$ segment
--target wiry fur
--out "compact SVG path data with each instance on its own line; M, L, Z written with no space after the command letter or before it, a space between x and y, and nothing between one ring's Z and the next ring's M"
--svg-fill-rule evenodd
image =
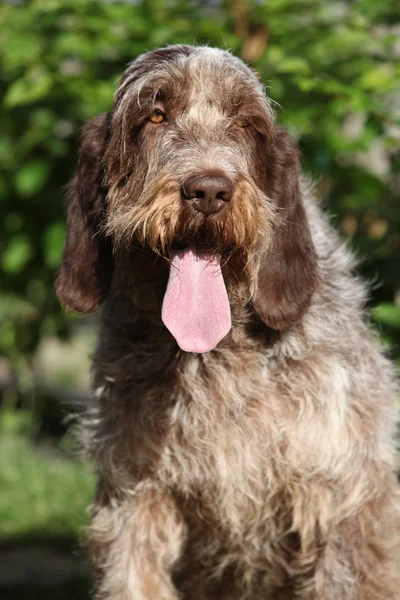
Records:
M296 150L288 135L275 125L270 105L252 71L228 53L214 49L176 46L140 56L128 69L120 82L112 114L94 122L98 145L89 159L102 169L97 182L99 198L106 189L107 202L85 228L81 217L97 185L89 178L90 191L78 172L73 184L69 209L70 241L77 227L81 244L75 250L68 241L57 285L58 294L69 307L85 313L101 302L115 262L113 281L103 308L99 343L94 359L94 401L82 426L89 454L96 460L100 477L88 542L98 573L97 600L294 600L392 600L400 597L399 540L399 501L394 469L394 434L396 390L393 372L368 327L364 312L365 288L353 275L353 260L318 208L309 185L298 180ZM195 242L222 255L222 266L232 311L232 330L213 352L195 355L181 352L160 320L160 308L169 271L168 252L173 245ZM206 219L181 198L180 187L187 177L203 171L222 173L236 184L230 206ZM161 103L169 117L168 125L154 126L146 121L152 106ZM113 255L98 269L98 245L113 248ZM84 302L84 291L71 289L71 281L91 285L89 302ZM251 125L242 131L233 124L239 114ZM79 169L86 169L84 149ZM90 282L84 281L84 272L92 274Z

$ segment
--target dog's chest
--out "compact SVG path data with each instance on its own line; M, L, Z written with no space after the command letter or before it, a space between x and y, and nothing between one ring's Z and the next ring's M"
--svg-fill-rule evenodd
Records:
M232 359L227 363L213 363L200 370L198 361L180 374L179 385L174 391L176 395L168 416L168 430L163 441L156 470L163 484L173 489L184 498L194 497L198 499L199 510L209 511L220 521L243 522L243 514L256 523L259 515L265 520L277 514L283 503L291 503L301 473L305 481L312 476L323 479L332 473L332 464L337 448L346 447L347 431L346 420L337 416L344 397L343 385L330 386L331 402L322 406L318 396L318 386L307 395L307 403L296 401L304 396L303 382L294 377L282 379L273 375L266 362L261 359L233 365ZM317 424L310 417L317 405L320 411ZM339 467L337 477L342 476Z
M227 518L225 512L229 512L229 519L237 520L243 510L255 513L264 509L270 490L276 487L274 457L281 453L282 435L279 424L283 417L277 413L276 403L270 401L269 394L271 390L261 369L253 378L228 377L222 368L214 369L204 378L204 371L197 373L202 380L192 377L191 386L181 387L169 415L168 433L165 437L157 468L157 475L167 487L171 487L182 497L194 497L198 499L199 510L214 513L218 520Z

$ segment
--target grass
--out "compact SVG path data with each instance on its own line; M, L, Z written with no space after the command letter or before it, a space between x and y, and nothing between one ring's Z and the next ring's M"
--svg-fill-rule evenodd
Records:
M90 467L65 456L55 445L34 443L35 427L30 413L21 411L4 411L0 412L0 597L9 600L31 599L52 600L76 600L88 597L87 571L81 568L84 561L76 556L82 530L88 520L88 508L94 493L94 476ZM57 565L61 575L58 581L54 570L51 563ZM64 561L70 577L66 579L62 567ZM52 571L46 580L46 565ZM11 573L4 568L4 564L10 564ZM42 552L43 558L42 565L39 558ZM71 567L71 560L77 563ZM12 576L13 568L16 576ZM37 567L32 567L33 561Z

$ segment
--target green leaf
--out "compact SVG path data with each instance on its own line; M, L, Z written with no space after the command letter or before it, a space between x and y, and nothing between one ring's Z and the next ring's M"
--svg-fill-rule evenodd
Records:
M388 303L382 303L375 307L372 311L372 315L374 319L380 322L395 328L400 328L400 307L394 304Z
M359 78L358 82L359 88L370 91L378 91L381 93L392 89L398 80L398 74L394 65L392 64L387 64L383 63L376 66L367 71Z
M14 293L6 293L2 292L0 299L0 323L8 321L28 322L37 318L38 314L37 309L25 299Z
M306 60L299 57L286 57L283 61L278 63L276 67L278 72L291 73L296 74L300 74L304 75L309 73L310 69L309 65Z
M1 261L4 271L10 273L16 273L22 270L22 269L33 255L33 250L30 241L27 236L21 234L14 237L11 240L3 253Z
M62 251L65 239L66 231L65 226L63 222L56 222L49 226L45 233L43 242L45 254L45 262L49 267L54 268L58 266L61 261Z
M41 190L47 181L50 173L50 167L45 161L32 161L24 166L16 173L14 181L15 181L15 186L20 195L27 197L34 195Z
M35 69L26 76L16 80L15 82L11 84L6 93L4 99L4 105L10 108L35 102L43 98L48 95L52 86L52 80L50 75L40 69Z

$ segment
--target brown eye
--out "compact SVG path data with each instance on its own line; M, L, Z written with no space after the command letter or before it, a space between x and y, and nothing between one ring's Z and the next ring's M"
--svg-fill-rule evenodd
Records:
M149 118L150 121L155 124L158 124L163 122L166 121L166 116L164 112L162 110L158 109L154 109Z
M244 128L249 126L249 123L245 120L241 118L238 119L237 118L235 122L238 127Z

